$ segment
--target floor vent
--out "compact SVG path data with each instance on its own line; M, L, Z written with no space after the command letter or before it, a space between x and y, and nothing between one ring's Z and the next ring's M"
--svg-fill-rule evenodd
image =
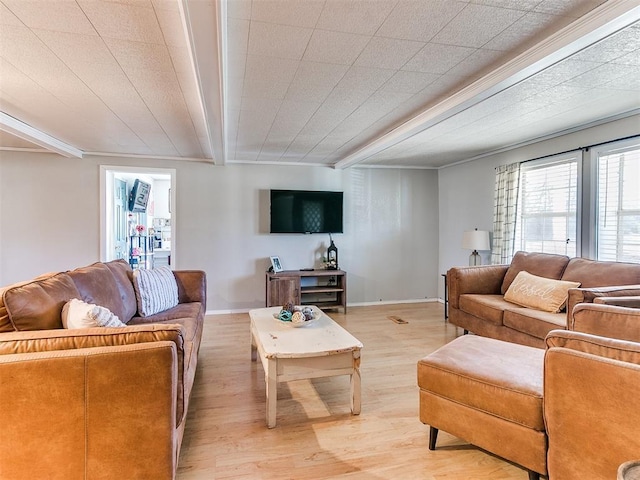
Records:
M388 320L389 319L398 324L407 324L408 322L404 320L399 317L395 316L388 316Z

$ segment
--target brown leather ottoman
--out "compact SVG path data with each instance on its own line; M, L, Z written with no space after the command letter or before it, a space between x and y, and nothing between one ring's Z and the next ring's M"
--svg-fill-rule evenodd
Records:
M473 335L463 335L418 362L417 372L420 391L420 421L431 426L429 448L434 451L438 429L443 430L470 443L522 466L528 470L530 479L538 479L540 474L546 474L547 438L545 432L542 405L544 350Z

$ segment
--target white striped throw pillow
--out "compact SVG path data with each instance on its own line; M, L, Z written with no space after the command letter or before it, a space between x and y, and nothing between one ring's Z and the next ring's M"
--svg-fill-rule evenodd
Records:
M133 282L137 300L138 314L142 317L146 317L173 307L178 304L178 293L177 284L172 270L167 265L152 269L136 269L133 273Z
M72 299L64 305L61 314L63 326L68 329L100 327L127 327L122 321L107 308L93 304L87 303L78 299Z

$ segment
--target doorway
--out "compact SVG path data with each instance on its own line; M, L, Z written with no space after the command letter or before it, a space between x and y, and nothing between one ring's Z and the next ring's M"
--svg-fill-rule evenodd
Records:
M136 167L110 166L100 166L101 208L101 231L100 254L101 262L124 258L134 268L151 268L166 265L174 269L176 264L175 247L176 243L175 226L176 194L174 169L160 169Z

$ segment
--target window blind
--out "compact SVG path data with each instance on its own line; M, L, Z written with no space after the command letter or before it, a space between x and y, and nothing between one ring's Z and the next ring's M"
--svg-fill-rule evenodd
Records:
M614 153L602 152L598 157L598 198L597 239L597 259L611 261L640 262L640 149L636 146L628 150Z
M543 161L522 165L520 176L520 186L516 224L516 249L525 251L551 253L576 256L577 222L577 170L578 152L573 152L568 155L551 157Z

